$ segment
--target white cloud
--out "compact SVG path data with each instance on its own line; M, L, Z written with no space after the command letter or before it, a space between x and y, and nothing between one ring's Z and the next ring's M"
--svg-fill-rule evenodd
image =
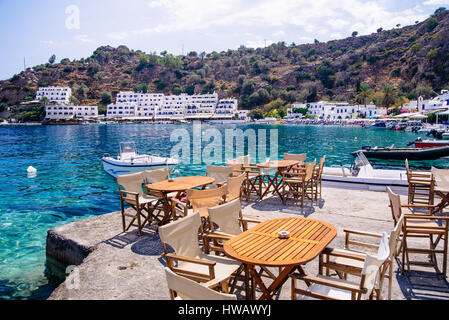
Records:
M89 35L83 34L78 34L80 35L76 35L75 34L74 39L85 43L90 43L95 41L88 36Z
M269 33L273 38L287 37L284 30L289 30L289 34L297 33L296 39L311 39L319 37L325 40L332 36L350 34L355 30L361 35L373 33L380 27L390 29L399 24L404 25L413 24L416 20L421 21L428 17L420 5L402 10L393 10L389 7L387 1L361 0L321 0L317 1L303 0L261 0L253 2L242 0L153 0L146 3L149 9L159 9L157 19L151 19L145 27L108 33L106 37L116 40L122 40L132 37L142 37L147 35L186 32L205 30L218 34L224 34L230 30L243 30L236 37L247 38L244 34L250 30L260 38ZM428 0L423 3L445 3L449 1L437 0ZM252 39L247 42L253 45L260 45L261 41ZM152 15L145 12L147 17Z
M424 2L423 1L423 5L431 6L438 5L449 5L449 1L448 0L444 1L446 0L428 0Z

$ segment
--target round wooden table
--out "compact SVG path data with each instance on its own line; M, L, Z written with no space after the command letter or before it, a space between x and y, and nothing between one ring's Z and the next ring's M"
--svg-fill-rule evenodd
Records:
M164 200L164 218L162 219L163 223L162 224L168 223L170 219L171 209L171 204L169 199L168 194L176 192L177 193L176 198L180 199L179 198L182 193L189 189L203 188L210 184L214 183L216 179L206 176L191 176L187 177L181 177L170 180L165 180L157 183L149 184L145 186L148 191L148 189L161 192Z
M271 299L287 280L289 275L296 270L303 274L305 273L301 266L314 259L324 250L337 235L337 231L335 227L327 223L317 220L305 218L284 218L269 220L261 223L226 242L224 245L224 250L227 255L247 265L250 272L262 292L261 299ZM280 272L278 276L268 288L264 284L255 268L256 265L270 267L278 267L283 268ZM278 235L278 231L289 231L291 236L287 239L280 239Z
M294 160L280 160L278 161L274 161L257 164L257 167L261 168L270 169L276 169L276 173L273 179L268 175L269 184L265 192L261 196L261 200L268 193L271 187L274 187L273 195L276 191L282 200L282 196L278 188L281 186L281 181L279 181L279 176L285 171L289 171L293 167L301 163L300 161Z

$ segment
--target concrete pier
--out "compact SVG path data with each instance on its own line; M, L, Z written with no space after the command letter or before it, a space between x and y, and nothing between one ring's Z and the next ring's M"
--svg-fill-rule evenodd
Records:
M161 255L162 249L156 225L145 227L142 237L138 237L135 228L126 233L122 233L121 215L118 211L108 214L83 220L49 230L47 240L47 254L49 258L63 265L73 265L77 266L64 282L48 298L54 300L79 299L85 300L98 299L112 300L117 299L152 300L169 299L164 272L165 262ZM285 207L277 196L272 196L260 201L253 201L243 204L243 214L257 215L262 220L291 216L312 218L330 223L337 228L338 234L330 246L336 248L344 248L344 229L352 229L371 232L389 232L394 227L387 194L383 192L363 191L328 188L323 188L322 200L308 201L304 208L290 203ZM419 300L436 299L449 300L449 283L441 276L437 275L432 267L411 266L412 271L401 276L400 261L395 261L394 270L392 299L397 300L415 299ZM290 300L290 282L289 280L275 298L282 300ZM316 259L303 267L307 274L318 274L318 261ZM383 288L383 298L387 297L387 280ZM426 256L420 255L415 259L426 261ZM420 245L428 246L428 240L421 240ZM441 266L442 258L440 254L437 258Z

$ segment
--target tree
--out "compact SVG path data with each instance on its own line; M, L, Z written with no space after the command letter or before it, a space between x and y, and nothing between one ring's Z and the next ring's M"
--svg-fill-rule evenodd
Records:
M434 16L436 16L440 14L441 13L446 11L446 8L445 7L441 7L437 9L436 9L433 15Z
M428 32L432 32L438 25L439 24L438 19L437 19L434 17L427 19L426 27L426 31Z
M50 60L48 60L50 64L51 64L55 63L56 59L56 55L54 54L48 59Z
M253 120L257 120L265 118L264 117L263 113L262 112L259 108L253 110L249 113L249 117Z
M383 31L383 30L382 26L381 28L378 28L377 31L379 33Z
M387 109L387 113L388 113L388 109L396 102L397 94L397 89L390 85L385 85L382 89L382 96L383 94L381 105L382 103L382 107L384 107Z
M201 52L199 56L200 56L202 62L205 56L206 56L206 52L202 51L204 52Z
M374 93L374 91L366 84L361 84L360 87L360 91L357 96L356 99L360 102L366 106L367 105L367 101Z
M73 94L71 97L70 95L69 102L73 105L79 105L80 103L80 102Z
M353 33L352 31L352 37L356 37L358 35L358 31L354 31Z
M44 96L44 97L41 98L39 102L43 105L45 106L50 102L48 98Z
M112 94L110 92L106 91L104 91L103 93L102 91L101 98L101 102L103 105L107 105L111 103L112 103Z
M139 93L148 93L149 89L149 88L148 84L144 83L138 85L134 88L134 92Z

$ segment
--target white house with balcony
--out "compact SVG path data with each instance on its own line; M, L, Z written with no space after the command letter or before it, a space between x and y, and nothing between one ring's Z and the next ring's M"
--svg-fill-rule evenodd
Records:
M314 115L316 119L329 120L341 120L364 117L367 118L369 117L385 115L387 109L379 108L372 104L368 105L352 105L347 102L333 102L319 101L321 102L312 103L305 105L306 104L296 106L301 107L308 107L308 115Z
M55 105L53 106L46 106L46 118L54 120L66 120L75 118L82 119L98 119L98 106L82 106L60 105Z
M229 98L231 99L223 99L219 101L217 106L215 110L215 113L213 118L218 119L232 119L238 111L238 100L233 98Z
M72 94L71 88L67 87L39 87L39 88L36 95L36 100L39 101L44 97L46 97L51 103L67 105L70 103L70 98Z

